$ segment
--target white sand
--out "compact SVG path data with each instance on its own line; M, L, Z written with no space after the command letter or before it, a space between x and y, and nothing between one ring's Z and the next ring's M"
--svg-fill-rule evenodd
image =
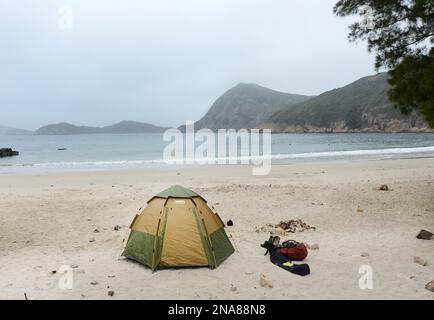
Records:
M434 241L417 240L415 236L421 229L434 230L434 159L393 160L315 163L273 166L272 174L265 177L253 177L249 167L218 167L163 171L145 171L81 172L57 174L0 175L0 299L24 299L24 292L31 299L166 299L354 299L434 299L434 294L424 289L425 284L434 279ZM173 184L181 184L200 193L212 203L218 203L216 209L224 220L232 219L235 224L229 231L237 252L216 270L202 269L172 269L154 273L137 263L118 258L122 248L122 240L128 233L127 227L139 208L152 196ZM318 230L291 235L287 238L319 244L320 250L310 252L308 259L312 274L304 278L293 275L271 264L259 245L268 238L267 234L254 232L258 227L286 219L302 219ZM59 274L49 274L64 264L76 264L73 290L62 290L58 288ZM363 265L372 266L374 274L372 290L360 290L358 268ZM261 273L274 283L273 289L263 288L258 284ZM428 261L429 265L424 267L412 262L415 255ZM392 190L388 192L376 191L381 184L388 184ZM113 231L115 225L124 226L120 231ZM112 298L106 294L109 290L116 292ZM98 285L91 285L91 281L98 281ZM369 257L360 257L365 251Z

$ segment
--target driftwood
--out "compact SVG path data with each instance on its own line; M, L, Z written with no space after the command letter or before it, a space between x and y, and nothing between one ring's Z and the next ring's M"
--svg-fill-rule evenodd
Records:
M257 233L266 232L276 236L280 236L282 237L286 236L291 233L303 232L309 230L316 230L316 227L307 224L303 220L299 219L300 220L294 220L282 221L276 225L272 224L268 224L257 229L256 230Z
M287 221L283 221L274 227L276 228L280 228L287 232L292 233L298 232L302 232L310 229L315 230L316 228L312 226L308 225L308 224L301 220L291 220Z

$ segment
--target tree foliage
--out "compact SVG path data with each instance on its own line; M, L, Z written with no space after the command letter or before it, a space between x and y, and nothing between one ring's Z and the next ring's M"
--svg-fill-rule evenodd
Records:
M419 109L424 116L430 126L434 128L434 53L433 48L429 55L417 55L405 57L402 61L394 70L390 71L391 77L389 83L393 86L389 93L390 99L396 103L404 114L410 114L413 109Z
M334 8L335 14L342 17L358 15L361 19L350 26L349 40L353 42L360 40L367 40L368 50L376 52L376 69L383 67L389 69L391 88L389 92L389 97L399 108L404 114L408 114L414 109L419 109L431 127L434 127L434 51L433 47L434 41L434 0L339 0Z

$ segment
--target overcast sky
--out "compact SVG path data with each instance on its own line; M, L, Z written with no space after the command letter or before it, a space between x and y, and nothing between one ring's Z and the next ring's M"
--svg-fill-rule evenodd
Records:
M80 125L107 125L123 120L135 120L161 125L177 126L188 120L198 120L221 94L239 82L255 83L280 91L311 95L345 85L361 77L375 73L373 54L369 54L364 43L356 45L347 41L348 26L352 20L335 17L331 11L336 0L122 0L54 0L32 1L0 0L0 124L29 129L35 129L45 124L65 121Z

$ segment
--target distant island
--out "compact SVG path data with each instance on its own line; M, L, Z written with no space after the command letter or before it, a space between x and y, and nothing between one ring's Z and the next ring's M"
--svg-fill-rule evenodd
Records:
M161 133L168 129L167 127L161 127L145 123L138 122L132 121L123 121L116 124L108 126L100 127L82 126L78 126L74 125L64 122L56 124L51 124L40 128L33 133L36 135L63 135L86 134L120 134L143 133Z
M28 130L20 129L4 126L0 126L0 135L29 135L33 134L33 132Z

